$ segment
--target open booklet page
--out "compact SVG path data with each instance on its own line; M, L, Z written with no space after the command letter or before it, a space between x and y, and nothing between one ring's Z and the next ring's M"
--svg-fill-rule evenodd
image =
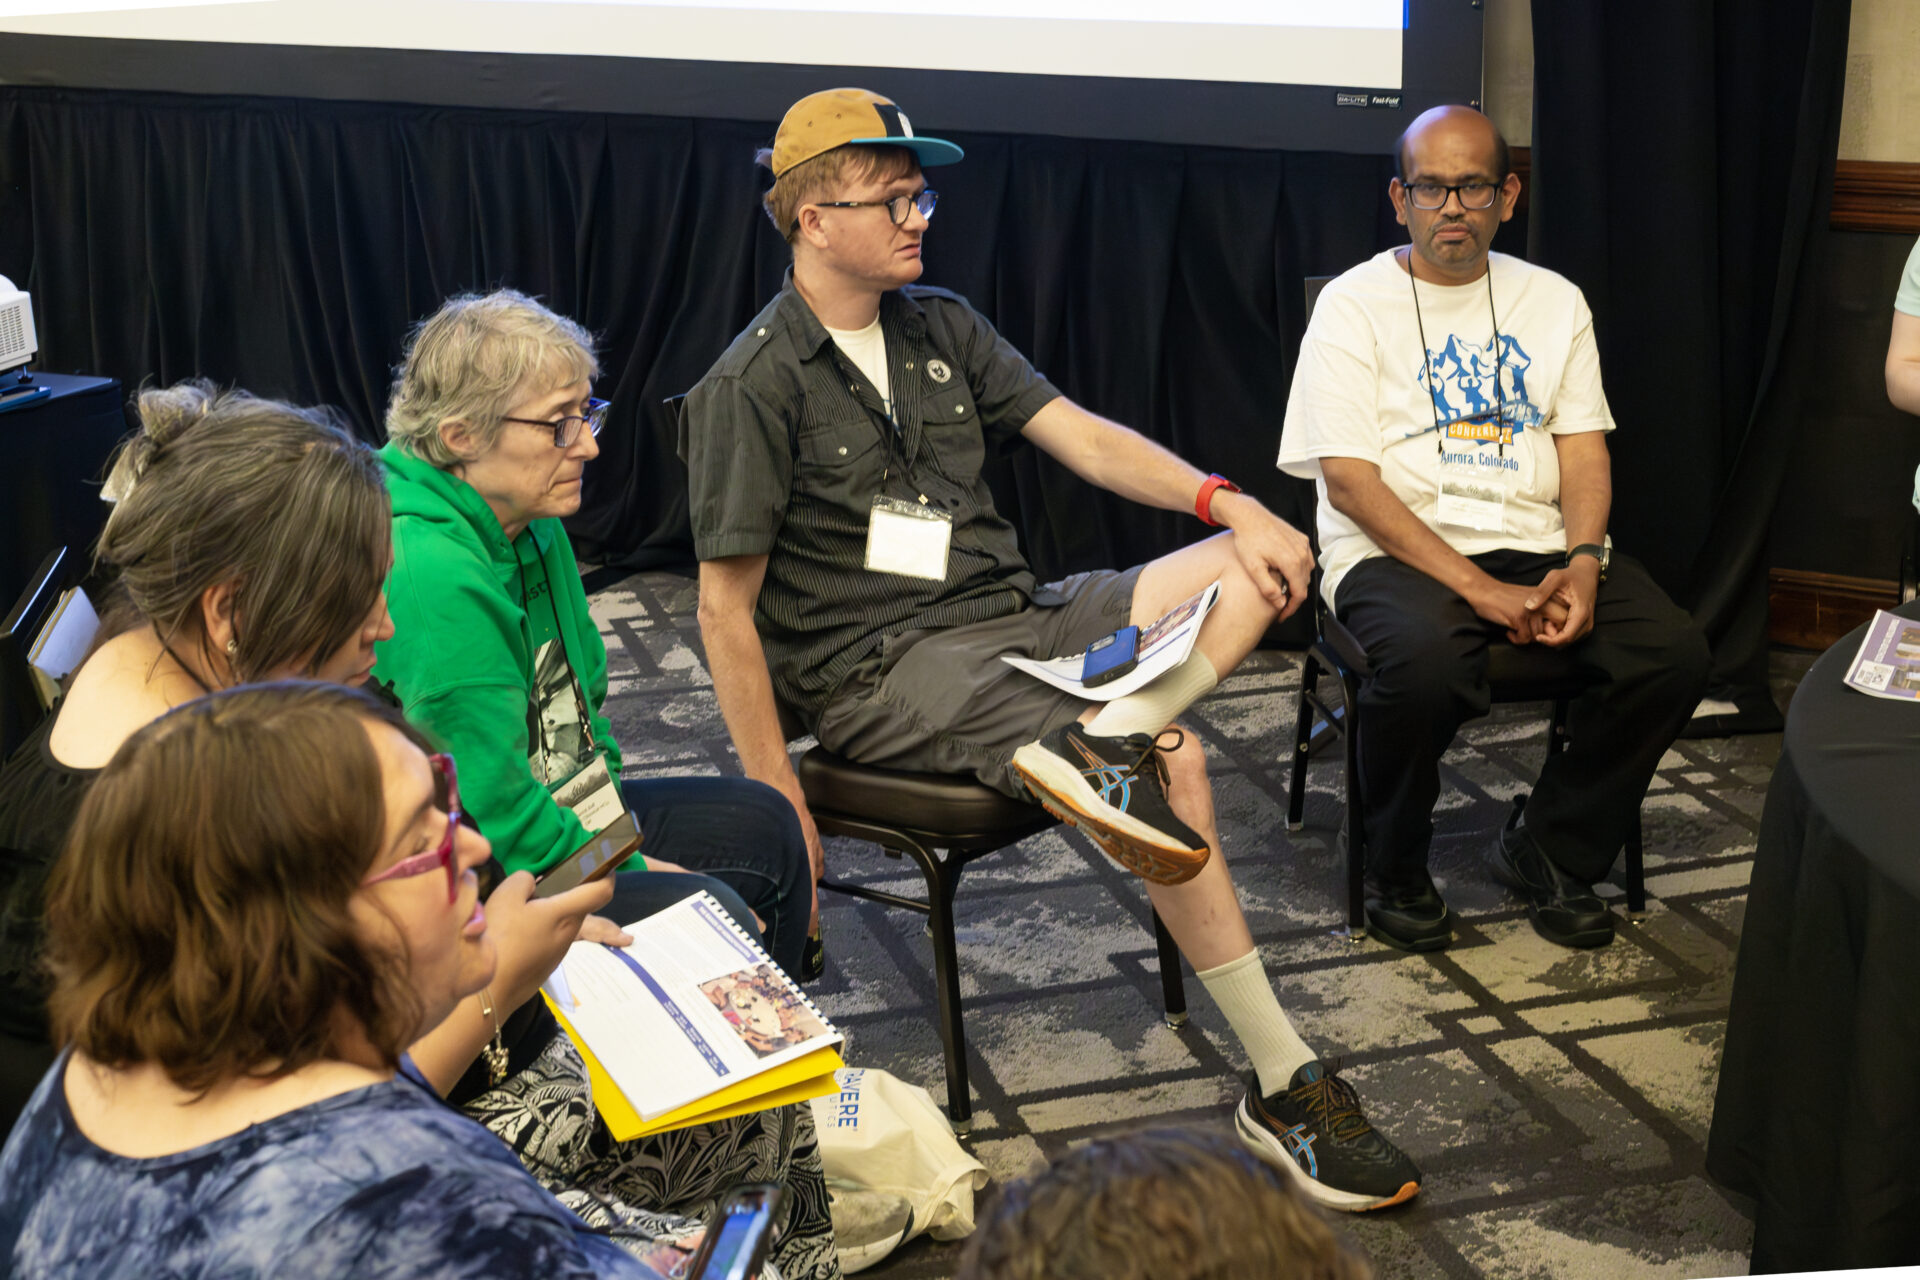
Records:
M1848 686L1872 696L1896 700L1920 700L1920 620L1904 618L1881 609L1876 613L1844 679Z
M1207 613L1218 598L1219 586L1217 581L1180 604L1152 624L1142 627L1137 644L1135 670L1110 682L1090 688L1080 681L1086 653L1081 651L1043 661L1003 654L1002 661L1087 701L1108 701L1136 691L1187 660Z
M739 930L711 896L701 893L625 928L635 939L625 949L577 942L543 988L558 1014L643 1121L649 1121L842 1043L842 1037L779 968Z

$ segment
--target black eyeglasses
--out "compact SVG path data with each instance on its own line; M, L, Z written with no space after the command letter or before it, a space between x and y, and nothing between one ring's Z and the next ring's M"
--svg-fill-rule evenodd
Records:
M586 401L585 414L564 416L553 420L503 417L502 421L519 423L551 429L555 446L561 449L570 448L577 439L582 424L595 438L600 434L610 403L604 400L591 398Z
M847 208L882 207L886 209L893 225L900 226L906 223L910 210L917 209L924 219L930 220L938 201L938 192L932 189L924 189L916 194L896 196L884 201L863 201L814 202L817 208ZM799 226L797 217L792 225Z
M1403 184L1413 207L1426 211L1439 210L1445 206L1450 195L1457 195L1461 208L1471 211L1488 209L1494 204L1500 191L1500 184L1477 181L1462 184L1450 185L1423 182Z

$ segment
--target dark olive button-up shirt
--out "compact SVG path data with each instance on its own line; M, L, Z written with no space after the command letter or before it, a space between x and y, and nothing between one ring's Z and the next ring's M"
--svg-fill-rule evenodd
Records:
M988 446L1009 448L1035 413L1060 394L962 298L942 289L912 286L882 295L880 313L894 413L890 420L875 387L838 348L791 282L740 335L685 400L678 450L689 470L691 522L699 560L767 553L769 560L755 615L777 698L812 722L849 670L887 636L909 630L979 621L1015 612L1037 593L1012 527L995 509L981 470ZM953 517L947 576L940 582L873 571L864 567L872 500L881 495L929 504Z

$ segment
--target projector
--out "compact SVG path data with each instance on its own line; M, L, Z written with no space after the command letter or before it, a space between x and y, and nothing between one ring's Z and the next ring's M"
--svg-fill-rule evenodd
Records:
M37 351L37 339L29 294L17 289L8 278L0 275L0 375L29 363Z

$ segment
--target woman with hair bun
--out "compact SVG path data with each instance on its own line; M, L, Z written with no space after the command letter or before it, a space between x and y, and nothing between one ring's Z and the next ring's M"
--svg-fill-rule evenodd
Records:
M60 704L0 769L0 1128L8 1127L53 1058L45 1008L41 911L45 876L92 778L130 734L181 702L241 682L296 676L349 684L366 681L376 645L392 633L381 584L391 560L388 503L379 459L323 409L304 409L192 382L139 394L140 431L116 455L105 494L117 501L96 548L96 565L112 578L96 643Z

